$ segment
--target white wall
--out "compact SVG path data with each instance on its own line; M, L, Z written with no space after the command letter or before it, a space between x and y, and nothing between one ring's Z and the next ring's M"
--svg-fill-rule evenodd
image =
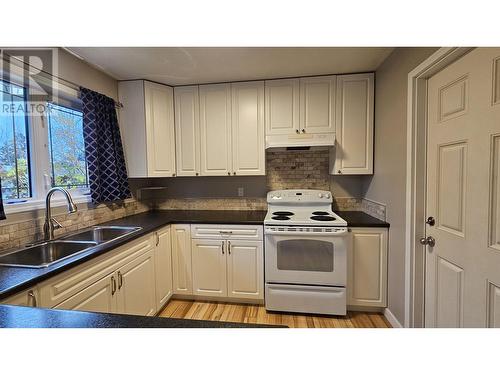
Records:
M397 48L383 63L376 71L375 118L375 161L373 178L365 180L365 198L386 204L387 208L387 220L390 224L389 241L388 288L388 307L397 319L403 324L405 313L404 309L405 277L405 255L404 251L406 214L405 209L406 159L406 147L407 85L408 73L421 62L436 50L436 48Z
M118 84L116 80L67 52L59 48L58 53L58 72L55 74L59 77L87 88L108 96L118 101Z

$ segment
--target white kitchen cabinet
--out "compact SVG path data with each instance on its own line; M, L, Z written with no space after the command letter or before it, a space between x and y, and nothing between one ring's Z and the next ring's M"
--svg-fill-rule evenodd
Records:
M117 312L127 314L146 316L153 316L156 312L155 273L154 256L153 248L151 250L143 254L122 267L117 272L117 289L116 294Z
M227 245L225 240L197 239L192 239L192 262L193 284L193 294L204 296L227 296L227 286L226 257Z
M250 225L227 225L193 224L191 228L192 238L192 258L193 294L202 296L225 297L240 299L262 300L264 296L263 255L263 240L262 226Z
M231 124L232 142L232 171L233 175L265 175L265 147L264 104L264 82L242 82L231 84L231 90L232 104L231 108L232 118Z
M56 306L54 308L58 309L73 310L108 313L116 312L116 298L113 297L117 287L115 275L113 274L105 277L95 282L83 290L77 293Z
M44 307L40 305L40 301L38 288L34 287L16 294L12 296L0 301L0 304L15 305L19 306L42 307Z
M173 286L173 290L174 294L189 295L193 293L192 283L191 244L191 232L189 224L176 224L171 226L172 248L172 264Z
M263 299L264 295L263 290L264 286L263 265L263 245L262 241L227 240L227 297L257 299Z
M374 73L338 76L337 82L336 107L336 145L331 154L330 166L332 174L351 174L356 175L373 174L373 148L374 126L373 114L374 98Z
M200 107L201 163L201 174L204 176L216 176L231 175L232 169L231 126L231 88L230 84L215 84L213 85L203 85L199 87Z
M385 228L350 228L351 233L348 254L348 283L347 287L348 297L348 305L352 306L373 307L387 307L387 274L388 230Z
M119 99L124 105L119 114L121 133L129 177L166 177L175 176L176 172L173 88L167 86L141 80L119 82Z
M273 135L286 135L295 134L299 132L300 79L280 79L278 80L271 80L265 81L265 108L266 136Z
M172 254L171 241L170 226L158 231L155 236L156 243L155 250L155 266L156 288L156 307L157 311L168 302L173 293L172 276Z
M200 175L200 143L199 102L199 90L198 86L174 87L175 115L175 128L176 150L176 169L177 176L196 176Z
M335 131L335 110L336 76L323 76L319 77L309 77L300 79L300 120L299 125L301 133L306 134L312 133L316 134L325 133L331 133Z

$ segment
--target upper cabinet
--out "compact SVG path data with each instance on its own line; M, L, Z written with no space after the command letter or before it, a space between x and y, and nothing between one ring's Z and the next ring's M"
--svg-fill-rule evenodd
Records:
M173 89L167 86L140 80L138 81L127 81L119 83L119 99L124 106L120 113L120 123L125 155L129 177L166 177L175 176L176 172L175 157L175 141L174 120Z
M198 86L187 86L183 87L178 87L174 88L175 107L175 124L176 146L176 163L178 176L196 176L200 175L200 138L199 115L199 90Z
M299 111L300 79L281 79L277 80L265 81L266 127L266 135L285 135L299 133Z
M199 86L200 108L200 152L200 175L205 176L244 175L265 175L264 120L264 82L244 82L242 83L206 85Z
M335 112L336 76L309 77L294 79L286 79L270 80L265 82L266 147L323 146L333 146L335 139Z
M336 76L325 76L323 77L312 77L300 79L300 131L303 133L330 133L335 131L335 104Z
M231 129L232 137L232 169L233 175L265 175L265 148L264 141L265 137L264 116L264 82L244 82L231 84L231 89L232 105L231 109L232 117L232 125Z
M200 118L201 152L201 175L214 176L230 175L232 171L231 148L231 89L230 84L216 84L212 85L203 85L199 87L200 101Z
M332 174L373 174L373 148L374 126L373 122L374 100L374 73L339 76L337 82L336 107L336 147L332 150L330 164Z

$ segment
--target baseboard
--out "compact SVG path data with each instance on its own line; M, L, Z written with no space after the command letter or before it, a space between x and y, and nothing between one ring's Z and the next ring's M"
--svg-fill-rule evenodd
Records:
M403 326L399 321L393 314L389 309L390 308L385 308L384 312L384 316L392 326L394 328L403 328Z
M264 300L260 299L255 299L237 298L227 297L205 296L192 295L178 294L174 294L171 299L183 300L187 300L203 302L209 302L232 303L253 304L260 305L264 305Z

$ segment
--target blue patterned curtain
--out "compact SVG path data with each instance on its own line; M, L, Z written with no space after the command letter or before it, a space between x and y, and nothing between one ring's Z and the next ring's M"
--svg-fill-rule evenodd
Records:
M4 210L2 195L1 183L1 179L0 182L0 220L2 220L6 219L5 213Z
M81 92L81 97L83 108L83 127L86 157L88 168L91 196L94 203L122 200L131 196L127 177L127 173L114 100L104 95L82 87Z

